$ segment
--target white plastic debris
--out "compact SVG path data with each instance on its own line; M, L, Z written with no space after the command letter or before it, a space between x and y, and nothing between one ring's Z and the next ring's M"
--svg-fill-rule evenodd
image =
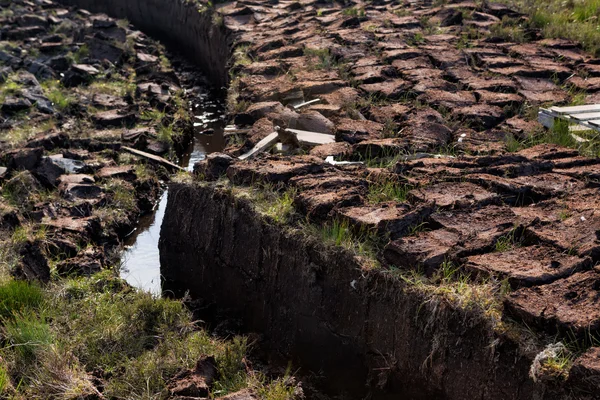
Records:
M356 288L357 280L354 280L350 282L350 286L354 289L356 290Z
M327 158L326 156L325 162L335 166L340 165L360 165L364 164L363 162L359 162L341 161L335 161L333 156L328 156Z

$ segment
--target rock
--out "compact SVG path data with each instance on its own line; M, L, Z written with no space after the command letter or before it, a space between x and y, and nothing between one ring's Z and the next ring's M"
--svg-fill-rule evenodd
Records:
M37 79L42 80L48 80L54 78L55 74L53 70L44 64L36 61L33 61L27 71L35 75Z
M454 111L462 120L472 128L478 130L482 130L489 129L499 124L505 118L505 114L501 107L479 104L471 106L459 108Z
M328 134L332 134L334 129L334 124L328 119L316 111L308 111L298 115L296 122L297 127L296 128L292 126L288 125L289 128L293 128L313 132Z
M75 217L61 217L54 219L44 219L41 223L51 231L55 232L58 234L62 233L68 235L75 235L76 238L82 242L87 242L91 239L97 237L102 230L99 219L96 217L79 218Z
M61 175L65 173L64 168L55 163L53 159L49 157L44 157L40 164L34 172L34 174L38 179L44 186L49 188L53 188L57 186L59 182L58 181Z
M102 128L111 127L131 127L136 124L137 119L137 115L133 112L125 110L110 110L106 111L97 113L92 116L92 120L97 126Z
M21 62L20 58L14 56L2 50L0 50L0 62L7 64L5 65L14 66L18 66Z
M21 226L22 222L22 218L18 211L14 209L0 207L0 228L3 229L12 230L19 226Z
M25 87L28 88L37 87L35 88L40 87L39 81L37 79L33 74L25 71L19 71L14 79L19 83Z
M376 232L382 236L388 235L393 240L407 233L410 227L418 225L426 217L432 212L432 208L427 208L415 209L405 204L398 204L391 203L372 206L352 207L339 210L339 215L343 218L348 220L352 226L357 227L357 231L363 231Z
M43 17L38 15L30 14L26 14L16 18L16 22L19 26L26 27L37 27L35 26L43 27L47 27L49 22Z
M106 94L95 94L92 99L94 106L108 109L113 108L122 108L127 107L128 104L120 97L110 95Z
M160 155L167 153L169 151L170 147L168 143L160 141L150 141L146 148L148 152L153 154Z
M323 170L323 165L314 161L300 157L290 157L286 159L274 159L232 164L226 171L228 178L233 182L237 184L249 184L258 181L278 183L276 182L286 182L291 178L295 176L318 173Z
M86 164L80 160L70 159L65 157L61 154L57 154L49 157L52 161L54 163L63 169L67 172L71 174L76 174L84 172L87 168Z
M351 144L354 144L367 139L379 139L383 130L383 125L379 123L371 121L358 121L347 118L341 118L336 127L336 139L339 141L345 141Z
M7 96L4 100L1 108L3 112L13 114L11 113L16 113L22 111L27 110L33 105L30 101L24 98L18 98L11 96Z
M69 140L69 136L66 134L61 132L59 133L51 133L34 139L28 142L27 145L28 148L38 148L42 147L48 151L54 150L56 148L63 148L68 147Z
M60 51L64 48L64 44L62 43L42 43L39 49L41 53L50 54L54 54Z
M62 182L59 187L60 192L62 193L64 198L70 201L81 200L100 200L103 196L103 190L98 186L90 184L82 183L78 183Z
M0 69L0 84L1 84L5 83L8 77L12 72L12 69L8 67L3 67L1 68Z
M99 260L84 256L73 258L57 263L56 268L57 273L62 276L84 276L89 277L101 271L103 267L102 263Z
M48 282L50 279L50 269L41 247L41 243L37 241L33 242L28 241L19 252L21 259L15 272L15 276L29 280L38 280L42 282Z
M94 67L86 64L74 64L68 72L63 75L65 76L61 79L61 83L67 88L81 85L90 82L100 71Z
M118 65L122 59L124 52L122 49L112 44L107 41L95 37L87 42L89 50L89 55L92 59L101 60L99 61L107 60L113 64Z
M51 102L44 96L42 91L38 88L33 88L31 89L24 89L21 91L21 95L33 104L35 104L36 108L41 112L47 114L54 114L55 110Z
M49 67L58 72L63 72L69 69L71 64L71 62L69 58L65 56L59 55L46 60L46 64L47 63Z
M216 360L211 356L209 357L202 357L196 364L195 368L190 370L184 371L174 377L169 385L169 392L174 396L186 396L196 398L204 398L209 396L209 388L215 379L217 375Z
M2 158L7 166L9 170L33 170L39 163L41 159L43 152L43 148L24 148L7 152Z
M46 28L41 26L28 26L24 27L21 27L9 30L5 32L5 37L11 40L24 40L31 37L34 37L46 31Z
M349 143L341 142L335 142L316 146L310 150L309 155L325 160L325 158L329 156L333 156L336 160L342 157L349 156L352 152L352 148Z
M332 210L337 208L358 206L363 203L363 197L366 191L367 185L366 180L347 174L323 173L300 175L290 178L290 184L298 189L298 194L294 201L295 205L311 219L322 220L326 220Z
M97 176L101 179L120 179L131 182L136 180L137 178L134 167L130 165L124 165L126 166L106 167L102 168L97 172Z
M149 54L138 52L136 56L136 60L135 65L137 73L144 73L149 71L155 66L159 63L158 57Z
M82 75L85 77L92 77L97 75L101 72L99 70L92 66L87 64L74 64L70 67L73 71Z
M244 113L248 114L256 121L270 114L278 113L276 114L282 113L286 110L280 102L261 102L253 104L249 107L247 109Z
M194 166L194 174L204 176L205 179L210 180L216 180L226 172L228 167L233 163L233 158L228 155L221 153L214 153L207 155L206 159L198 162Z

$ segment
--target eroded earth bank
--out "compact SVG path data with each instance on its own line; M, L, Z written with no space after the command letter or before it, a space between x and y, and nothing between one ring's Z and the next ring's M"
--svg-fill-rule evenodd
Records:
M196 165L194 184L172 185L160 243L164 287L180 294L187 291L206 306L224 309L241 318L248 330L262 333L267 343L305 368L323 372L335 392L396 398L501 399L562 398L597 398L598 388L598 264L600 253L598 206L598 146L594 135L575 138L563 123L548 131L535 122L539 106L598 103L598 60L571 41L543 38L537 30L523 28L528 18L500 4L485 2L275 2L239 1L220 6L216 22L231 31L233 42L228 101L233 122L228 149ZM237 157L269 141L280 141L270 150L239 161ZM314 137L293 129L331 135Z
M260 398L285 399L302 397L302 389L284 369L256 367L248 356L251 341L243 337L219 338L204 326L181 301L157 297L131 286L119 276L123 241L136 229L140 216L153 210L167 182L190 180L186 170L190 157L202 158L205 154L185 154L204 126L204 115L196 115L198 106L210 96L209 89L225 68L208 80L186 59L168 52L161 43L135 28L129 21L47 1L0 1L0 397L10 399L255 399ZM181 20L171 16L172 26L180 26ZM167 27L156 25L151 34ZM200 20L207 18L194 9Z

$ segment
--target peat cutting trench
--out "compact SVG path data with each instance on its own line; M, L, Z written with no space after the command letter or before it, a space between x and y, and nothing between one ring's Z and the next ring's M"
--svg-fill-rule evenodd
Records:
M159 254L162 292L177 297L189 295L198 309L240 321L242 332L258 333L273 363L288 359L301 375L319 375L328 396L355 399L600 399L600 383L600 162L593 138L573 139L567 126L546 132L536 121L538 107L547 104L600 103L600 61L567 40L545 39L533 30L519 44L498 36L497 24L527 18L499 3L460 1L326 1L242 0L217 5L185 0L59 0L63 4L128 20L136 27L172 45L196 65L216 88L227 88L227 127L205 147L189 148L179 160L194 173L169 181L167 199L160 202L158 215L164 219L149 228L155 240L160 225ZM149 70L158 59L144 57L136 63ZM107 167L106 173L131 174L120 167ZM195 123L209 124L212 116L205 115ZM157 184L148 198L158 198ZM79 74L95 73L85 67Z

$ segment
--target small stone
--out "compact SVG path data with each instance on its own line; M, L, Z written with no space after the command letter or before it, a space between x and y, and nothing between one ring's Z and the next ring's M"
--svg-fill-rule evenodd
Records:
M35 170L34 174L43 185L50 188L56 187L58 185L58 181L61 175L65 173L65 170L51 159L50 157L44 157L41 162L37 169Z
M18 98L11 96L7 96L4 101L1 108L3 112L10 113L16 113L22 111L27 110L33 105L30 101L24 98Z

